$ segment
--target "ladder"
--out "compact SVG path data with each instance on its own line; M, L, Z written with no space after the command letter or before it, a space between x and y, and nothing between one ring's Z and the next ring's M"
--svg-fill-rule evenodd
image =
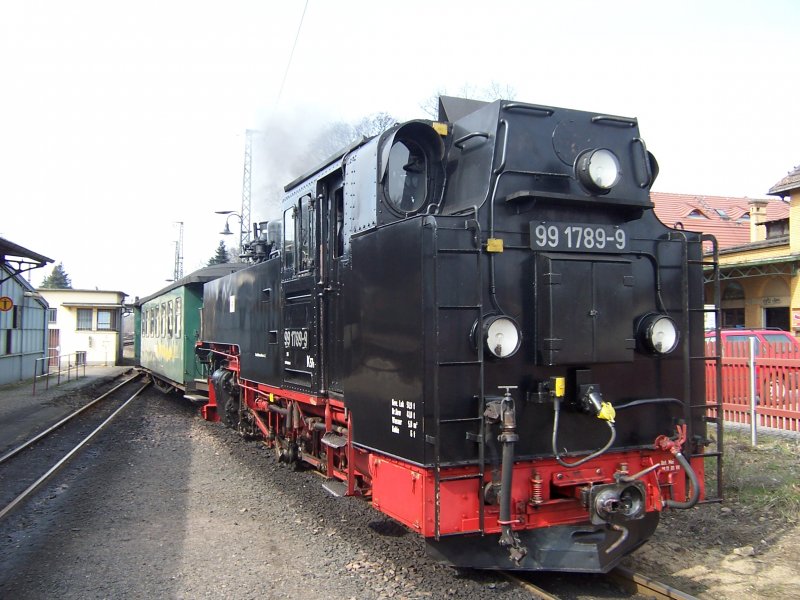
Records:
M433 239L433 283L434 311L433 318L435 357L433 368L433 406L434 428L433 435L426 435L426 442L434 447L434 498L435 514L434 531L437 542L441 537L441 487L444 482L475 479L479 509L479 527L473 531L461 531L457 534L481 533L485 532L483 492L483 484L485 472L485 422L483 414L485 409L483 352L480 342L476 345L475 355L466 360L443 360L442 352L447 340L443 328L443 314L455 312L474 313L477 330L476 335L480 334L483 312L482 298L483 290L481 263L481 231L476 212L473 219L461 220L461 226L444 225L431 216L427 217L424 226L432 229ZM442 370L465 367L477 371L479 385L474 398L477 402L477 415L460 418L442 418L440 391ZM443 429L450 427L464 427L469 429L469 425L477 426L477 433L466 431L466 438L478 444L477 472L463 475L442 476L441 440ZM442 267L440 258L446 255L474 256L474 302L442 303L439 287ZM441 247L443 233L451 240L464 240L453 247ZM454 220L447 219L448 224Z
M715 315L715 329L718 341L715 348L715 353L712 357L705 354L705 338L703 344L703 352L699 355L691 355L688 336L684 340L684 398L689 399L684 405L684 418L690 424L699 411L704 422L714 424L716 432L716 450L712 452L693 452L687 457L715 461L716 495L710 498L708 492L705 499L700 503L717 503L723 501L723 483L722 479L724 427L722 405L722 366L721 347L719 334L721 315L720 306L719 247L713 235L701 234L699 239L688 240L685 234L677 233L677 239L682 245L682 306L684 318L684 331L689 331L689 316L693 313L700 313L704 315L711 313ZM690 265L699 266L710 273L709 279L704 276L704 282L700 293L704 296L706 281L712 284L714 300L711 308L706 308L704 297L700 297L702 308L692 308L690 300L689 277ZM694 403L691 393L692 375L698 367L705 371L708 360L715 361L715 378L716 402L708 402L708 383L704 392L702 402ZM696 253L701 259L690 258L689 244L699 245ZM703 251L704 243L710 243L711 250L706 257ZM709 409L715 410L715 416L708 416ZM675 240L675 234L670 234L670 240Z

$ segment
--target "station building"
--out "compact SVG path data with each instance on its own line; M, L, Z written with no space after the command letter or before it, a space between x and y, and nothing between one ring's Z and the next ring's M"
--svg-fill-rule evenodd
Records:
M778 197L753 199L657 193L651 193L656 213L665 225L712 234L718 239L721 288L721 326L727 328L736 327L755 328L776 327L800 335L800 165L769 189L768 194ZM707 282L706 293L707 302L713 302L713 288Z
M51 259L0 237L0 385L14 383L34 377L34 371L41 375L46 367L39 359L45 356L47 345L47 324L48 304L22 275L27 272L53 262Z
M121 327L123 303L126 293L119 291L39 288L37 291L43 296L49 305L48 324L48 346L51 358L59 355L79 364L94 365L118 365L122 359L122 344Z

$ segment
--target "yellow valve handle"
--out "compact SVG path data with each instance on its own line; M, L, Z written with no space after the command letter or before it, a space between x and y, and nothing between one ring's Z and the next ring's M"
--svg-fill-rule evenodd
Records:
M598 418L614 423L616 413L614 408L611 404L607 402L602 402L601 409L597 415Z

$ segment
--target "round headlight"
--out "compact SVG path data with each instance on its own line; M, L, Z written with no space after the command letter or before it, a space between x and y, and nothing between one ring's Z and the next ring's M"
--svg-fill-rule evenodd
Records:
M607 192L619 182L621 176L620 163L614 153L607 149L596 149L585 152L578 157L576 167L577 175L582 184L593 191Z
M638 330L638 336L647 349L658 354L667 354L673 351L677 347L679 336L677 326L673 319L668 316L661 314L652 314L644 317L640 323Z
M521 334L517 325L514 320L506 316L494 316L485 320L483 328L485 348L492 355L498 358L505 358L514 355L520 347L521 339Z

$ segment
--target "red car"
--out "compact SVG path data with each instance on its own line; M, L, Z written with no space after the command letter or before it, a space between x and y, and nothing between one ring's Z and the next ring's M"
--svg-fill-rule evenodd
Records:
M719 332L722 340L723 355L734 355L738 357L748 357L750 339L755 339L755 355L759 356L766 352L770 357L783 358L800 358L800 341L789 332L776 329L724 329ZM712 342L715 338L715 334L712 330L705 334L706 342ZM707 355L713 352L713 344L707 344Z

